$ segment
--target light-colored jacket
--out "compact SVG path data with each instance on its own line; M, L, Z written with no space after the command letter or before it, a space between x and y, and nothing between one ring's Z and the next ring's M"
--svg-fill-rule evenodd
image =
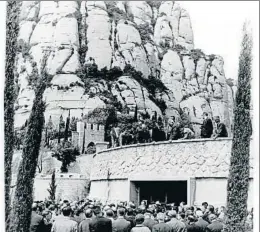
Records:
M72 220L68 217L62 217L60 218L54 222L52 227L51 232L78 232L78 224L77 222Z
M151 232L151 230L147 227L141 224L142 225L138 224L140 225L137 225L131 229L131 232Z

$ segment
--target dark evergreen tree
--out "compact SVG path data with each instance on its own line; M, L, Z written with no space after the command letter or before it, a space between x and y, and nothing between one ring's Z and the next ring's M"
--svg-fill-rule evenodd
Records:
M63 145L58 145L55 150L53 150L52 156L56 158L58 160L62 162L61 169L60 169L62 173L64 173L68 172L68 168L69 164L76 161L76 157L80 155L80 153L77 147L73 147L71 143L69 142L64 142Z
M243 37L241 51L239 60L238 83L234 111L234 132L232 146L230 166L227 188L227 219L225 231L232 232L245 232L245 222L247 214L247 206L250 166L249 167L250 147L250 139L252 132L250 113L251 91L251 85L252 47L252 37L250 32L248 30L246 22L243 28Z
M50 195L49 198L53 203L55 202L56 190L57 186L56 184L55 169L52 174L51 181L51 183L49 185L49 189L46 190L48 191Z
M134 121L137 122L138 120L138 109L137 104L135 108Z
M5 210L6 228L8 228L8 218L10 210L10 190L11 178L12 174L11 169L13 156L14 142L14 113L15 91L14 81L15 77L14 71L15 69L15 59L17 51L17 40L19 29L19 2L15 1L8 1L7 4L6 30L6 53L5 76L4 104L4 126L5 142L4 151L5 173Z
M23 145L22 159L19 168L16 184L16 189L14 194L14 198L12 210L10 217L10 225L9 232L28 232L30 227L31 215L31 209L33 201L33 192L34 180L37 166L40 147L41 145L42 133L44 125L44 118L45 104L42 98L44 92L52 77L47 74L45 70L46 60L47 62L48 55L44 55L42 67L40 73L35 80L39 80L35 84L35 97L32 108L28 123L26 134Z
M85 150L85 137L86 129L86 125L84 122L84 126L83 139L82 149L81 153L84 154Z
M64 141L67 141L68 139L69 128L70 122L70 109L69 112L66 122L64 136Z

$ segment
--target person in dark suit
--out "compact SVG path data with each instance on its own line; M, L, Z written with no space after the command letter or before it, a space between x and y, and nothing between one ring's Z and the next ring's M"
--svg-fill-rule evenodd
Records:
M129 232L131 229L131 223L124 218L125 216L125 209L123 208L119 208L118 211L118 217L113 223L113 228L115 228L115 231L120 232Z
M168 221L167 223L172 229L173 232L186 232L186 227L185 223L177 219L177 214L176 210L172 210L168 212L168 215L170 219L169 223ZM184 216L185 218L185 213Z
M89 223L90 232L112 232L112 224L111 220L104 217L103 218L102 212L99 206L95 206L97 207L94 207L93 211L96 217Z
M152 232L172 232L172 229L170 225L169 227L169 225L165 223L165 217L164 213L159 213L158 212L157 217L158 221L160 222L152 227Z
M224 123L220 122L220 117L218 116L215 117L216 129L214 135L214 139L218 138L219 137L228 137L228 133L226 127Z
M204 112L203 115L203 123L201 127L201 138L210 138L213 132L213 125L212 120L208 117L208 113Z
M132 229L136 224L135 220L134 211L132 208L129 208L127 211L127 215L125 217L126 220L130 222L131 228Z
M44 219L40 214L39 216L36 212L38 207L37 204L38 203L33 203L32 208L31 221L30 228L30 232L43 232L45 228Z
M197 210L196 213L196 215L198 219L197 223L196 221L195 223L200 229L201 232L206 232L207 226L210 224L202 218L203 216L203 212L201 210Z
M201 232L201 231L198 225L196 225L194 216L190 215L188 216L187 231L188 232Z
M79 232L90 232L89 226L90 222L92 219L92 217L93 213L91 209L87 209L85 212L86 219L85 219L82 221L81 222L79 225Z
M152 227L156 224L157 224L157 222L151 218L151 214L150 212L146 212L144 215L145 219L143 223L143 225L147 227L152 231Z
M210 216L209 214L209 219L211 222L212 223L207 226L207 230L205 231L210 232L222 232L223 228L223 224L217 220L217 216L215 214L211 214Z

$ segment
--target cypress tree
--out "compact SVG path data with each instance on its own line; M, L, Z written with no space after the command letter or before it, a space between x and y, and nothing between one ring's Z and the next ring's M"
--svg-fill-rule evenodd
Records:
M64 142L68 140L68 135L70 123L70 109L69 112L66 122L65 130L64 135Z
M232 232L245 232L245 222L247 214L247 205L249 182L250 166L249 162L250 154L250 139L252 132L250 113L251 89L251 83L252 49L252 38L251 34L248 30L248 26L246 22L243 27L243 37L240 56L239 59L238 84L234 110L234 132L232 146L229 174L227 188L227 219L225 231Z
M56 190L57 187L56 182L55 169L52 174L51 181L51 183L49 185L49 189L46 190L48 191L50 195L49 198L53 203L55 202Z
M138 109L137 104L135 108L134 118L134 122L137 122L138 120Z
M6 53L5 76L4 104L4 124L5 142L4 151L5 173L5 218L7 221L10 209L10 189L12 174L11 169L13 156L14 142L14 107L15 97L14 78L15 62L15 58L17 51L17 40L19 29L19 21L18 23L19 15L19 2L15 1L8 1L7 4L6 30ZM5 224L8 225L8 222Z
M17 180L11 216L10 217L10 232L28 232L30 227L31 215L31 208L33 201L33 192L34 180L37 166L40 147L41 145L42 133L44 126L44 120L45 104L42 98L47 85L50 82L51 78L46 72L44 66L47 60L46 55L43 60L43 66L40 75L38 75L36 79L39 81L35 87L35 97L32 108L28 123L26 134L24 142L21 165L20 163Z

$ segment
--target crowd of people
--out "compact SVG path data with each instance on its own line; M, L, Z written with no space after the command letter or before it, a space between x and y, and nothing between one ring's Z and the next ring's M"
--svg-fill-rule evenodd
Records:
M115 204L103 204L98 201L86 199L80 201L70 202L66 200L62 201L57 205L47 201L33 203L30 232L221 232L225 229L226 215L226 210L224 206L217 208L204 201L200 207L193 206L189 207L183 201L177 206L174 204L165 204L157 202L147 205L145 200L138 207L132 202L122 202ZM253 232L253 208L248 214L246 222L246 232Z
M113 147L132 144L137 143L146 143L154 141L156 142L161 141L169 140L192 139L196 138L194 129L190 120L189 115L184 113L182 118L179 120L173 116L169 118L167 122L163 122L162 118L157 116L156 111L151 118L146 118L140 114L137 123L132 123L125 128L124 129L120 122L116 123L113 126L110 133L111 137L111 143ZM201 132L199 136L201 138L209 138L228 137L228 134L226 126L223 122L220 121L220 116L215 116L213 122L208 113L204 112L203 115L203 121L201 125ZM214 121L215 127L213 124Z

